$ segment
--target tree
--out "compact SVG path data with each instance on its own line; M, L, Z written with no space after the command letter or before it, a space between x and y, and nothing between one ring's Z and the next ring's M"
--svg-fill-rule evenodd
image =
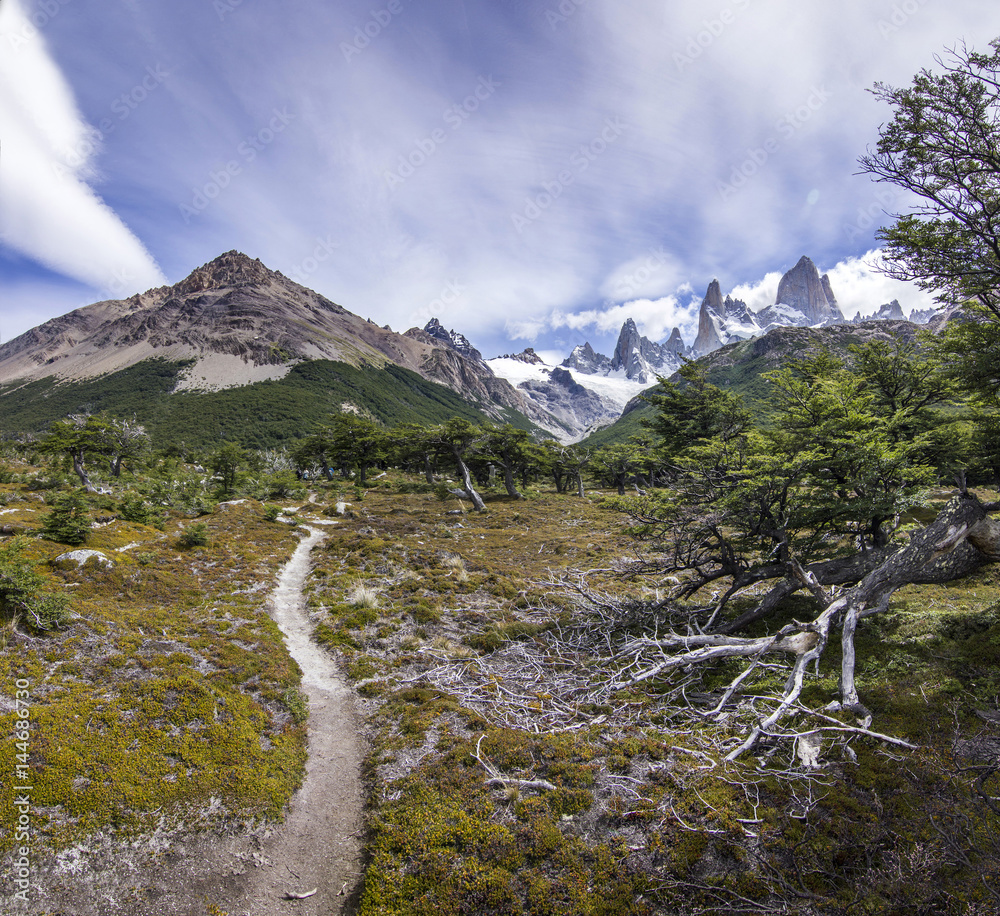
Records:
M208 465L220 481L219 489L224 497L230 496L235 492L239 477L239 472L249 464L250 457L246 450L234 442L225 442L209 458Z
M409 465L415 461L419 461L427 483L434 484L434 460L438 454L429 429L418 424L403 424L392 429L387 436L387 448L397 461L404 465Z
M693 361L686 361L679 370L680 381L676 383L662 377L653 391L642 396L658 410L653 419L643 422L659 438L662 452L667 460L693 445L715 438L727 441L737 439L750 424L750 415L738 396L709 383L705 367Z
M893 121L882 128L876 148L859 159L862 172L911 192L921 200L911 213L893 216L894 224L880 231L885 272L894 278L914 281L923 288L937 293L938 300L949 304L972 300L995 319L1000 319L1000 116L1000 38L990 43L991 53L975 53L963 44L936 61L943 72L920 71L908 88L897 88L878 82L872 91L876 97L894 107Z
M434 446L438 451L450 457L455 463L456 470L463 483L463 489L455 493L471 500L477 511L485 511L486 505L474 487L466 458L485 435L484 430L468 421L460 418L454 418L448 422L427 431L427 442Z
M619 495L625 495L625 485L642 477L642 473L650 474L652 461L651 442L647 437L632 436L625 442L603 447L593 454L593 467L600 479L616 487Z
M914 194L920 201L908 215L894 214L894 224L880 231L884 272L898 279L913 280L946 305L964 305L964 313L948 323L936 346L954 381L978 400L974 437L986 454L970 455L956 471L963 487L967 468L991 471L994 481L1000 484L1000 464L993 434L1000 422L1000 262L1000 37L990 43L990 53L978 53L961 44L936 60L941 72L921 71L907 88L895 88L878 82L872 92L895 110L892 121L881 129L878 146L860 159L862 172Z
M65 627L71 619L67 597L62 593L50 590L44 577L38 573L25 555L27 551L27 540L21 536L14 538L0 546L0 619L9 620L15 625L22 623L29 629L39 632Z
M110 469L113 477L119 479L124 461L133 461L147 452L150 446L149 438L144 427L134 420L102 419L94 431L94 437L101 453L109 456L111 460Z
M90 416L72 416L67 419L53 423L45 437L38 444L39 451L45 454L68 456L72 462L73 468L85 489L89 492L96 492L96 488L91 482L86 467L87 453L106 454L106 444L100 438L97 418Z
M67 455L72 461L74 470L89 493L96 490L90 480L86 465L88 454L110 457L110 471L113 477L119 478L124 461L138 458L149 449L149 439L143 427L138 422L92 415L78 415L53 423L48 432L38 445L42 453Z
M585 494L583 479L583 471L590 463L592 459L592 452L578 445L562 445L550 439L543 445L545 457L545 463L553 476L558 494L565 492L569 481L575 482L578 497L583 498Z
M387 439L381 427L373 421L349 412L343 412L332 416L328 422L308 436L296 453L297 459L303 463L317 459L323 467L324 476L328 476L328 469L331 465L339 468L344 477L356 471L359 485L365 486L368 469L385 458Z
M652 425L666 432L665 451L672 454L675 476L666 493L620 501L633 518L632 532L654 551L635 571L676 582L670 599L655 606L656 638L642 637L621 647L621 656L633 658L633 684L725 658L747 658L751 662L721 693L712 715L720 715L770 654L784 652L795 658L784 691L729 757L744 753L799 705L808 662L818 660L838 628L842 637L841 709L859 716L866 731L872 721L855 688L854 633L860 616L884 610L895 591L908 583L950 582L1000 558L1000 526L975 496L961 491L927 528L899 537L903 514L921 501L924 489L935 480L935 468L927 464L922 436L911 428L920 412L939 403L946 390L915 353L870 347L857 351L851 367L824 351L768 374L776 411L767 428L750 427L737 401L705 382L667 389L661 405L672 412ZM771 616L785 599L803 591L816 607L812 619L792 623L767 636L741 636L748 626ZM694 425L686 447L676 432L679 425L708 417L701 405L718 402L740 422ZM714 593L706 605L691 601L711 589Z
M488 427L479 443L478 448L482 457L499 465L503 471L505 489L511 498L524 499L523 495L516 488L515 475L519 474L523 476L527 467L535 463L536 458L535 449L528 432L507 424L501 427Z
M53 504L52 510L42 519L41 536L46 539L73 546L78 546L84 544L90 532L91 523L83 497L77 491L60 495Z

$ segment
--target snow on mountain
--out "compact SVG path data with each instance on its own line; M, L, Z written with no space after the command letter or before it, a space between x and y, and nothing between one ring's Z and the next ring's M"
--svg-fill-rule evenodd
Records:
M624 372L609 373L608 375L595 375L568 368L566 370L574 381L592 390L603 397L616 403L622 408L635 396L650 387L650 383L628 378ZM499 357L485 361L497 377L505 379L517 389L525 381L542 382L549 381L553 370L563 367L543 362L532 364L528 364L511 357Z

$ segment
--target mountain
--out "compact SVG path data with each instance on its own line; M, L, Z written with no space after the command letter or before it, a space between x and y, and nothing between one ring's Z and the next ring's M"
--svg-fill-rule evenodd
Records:
M698 332L691 349L695 355L704 355L736 339L745 339L760 333L760 328L752 312L742 300L734 300L729 296L723 301L718 280L714 280L710 283L700 307Z
M453 330L445 330L437 318L432 318L420 332L415 329L408 330L405 336L420 338L423 334L439 343L454 350L467 359L477 362L482 362L483 358L481 352L474 348L465 336Z
M749 339L778 327L819 327L845 323L845 318L839 307L828 275L821 275L809 257L803 256L796 265L781 277L774 303L755 313L741 300L734 300L729 296L723 301L718 280L711 281L700 308L698 333L692 347L695 356L705 355L734 341Z
M802 256L795 266L783 275L779 282L774 309L784 306L801 314L804 318L796 325L814 327L845 323L845 318L837 304L828 275L821 277L814 263L806 256ZM758 315L758 322L765 330L774 325L765 315L766 309Z
M546 380L526 380L517 387L561 422L567 430L572 432L572 438L576 439L596 429L613 423L621 415L622 405L619 401L603 396L579 383L568 369L559 367L551 369Z
M657 375L671 374L682 364L679 356L683 355L683 343L680 339L679 329L675 328L670 340L670 346L661 346L640 335L637 326L630 317L623 325L610 365L609 373L623 373L626 378L640 382L654 382ZM681 351L676 347L680 341Z
M799 358L822 347L848 362L852 359L850 347L876 340L897 341L917 341L918 327L911 322L891 320L868 321L858 324L851 322L815 328L786 326L775 328L759 336L727 345L699 358L698 363L706 368L708 379L711 383L741 395L752 412L764 415L770 402L768 382L763 378L764 373L780 368L792 359ZM642 431L641 421L652 416L654 408L637 397L625 406L621 417L616 423L589 436L583 443L588 447L596 448L619 442Z
M611 369L611 361L609 357L595 352L589 342L574 347L569 357L561 364L563 368L573 369L588 374L607 374Z
M558 421L493 373L463 337L445 332L447 340L426 330L401 335L375 325L238 251L230 251L197 269L176 285L153 289L124 300L105 300L52 320L0 346L0 405L13 409L13 393L39 382L60 386L64 396L71 385L86 386L91 399L72 409L87 410L93 403L94 381L128 373L132 379L151 375L135 368L152 363L173 367L169 394L219 392L288 378L299 366L324 361L374 374L397 368L450 388L475 409L498 421L519 417L519 424L532 423L551 431L564 432ZM152 373L161 383L165 375Z

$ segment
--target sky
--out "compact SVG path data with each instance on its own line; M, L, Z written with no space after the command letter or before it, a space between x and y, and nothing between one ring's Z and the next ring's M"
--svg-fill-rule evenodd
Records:
M175 282L225 251L237 248L365 318L401 331L434 318L466 335L487 357L525 348L564 355L584 340L609 353L623 322L631 316L646 336L662 341L676 325L691 343L699 304L711 279L756 309L773 301L779 276L806 254L829 276L848 317L898 297L905 311L931 306L929 295L878 274L876 230L914 202L858 173L858 161L892 113L868 91L877 80L899 87L957 43L984 50L1000 29L994 0L340 0L0 0L0 339L4 341L82 305Z

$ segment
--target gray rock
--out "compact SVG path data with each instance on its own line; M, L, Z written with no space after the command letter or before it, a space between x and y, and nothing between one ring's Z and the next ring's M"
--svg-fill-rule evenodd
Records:
M69 566L74 565L78 567L84 566L88 561L93 560L99 565L106 568L110 568L114 566L113 560L100 551L84 549L78 549L60 555L51 561L53 565Z

